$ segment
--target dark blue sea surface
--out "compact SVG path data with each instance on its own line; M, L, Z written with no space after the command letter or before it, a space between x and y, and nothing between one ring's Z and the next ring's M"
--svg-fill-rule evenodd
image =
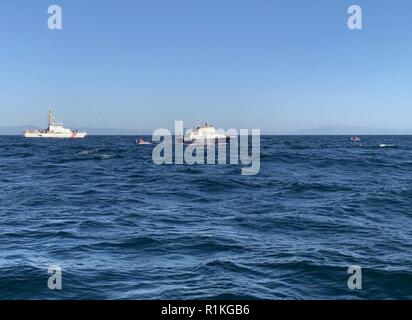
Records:
M152 160L152 147L134 145L135 137L109 136L105 137L88 137L83 140L32 140L19 137L0 137L0 299L256 299L412 299L412 136L368 136L360 143L354 143L344 136L265 136L261 142L261 172L256 176L242 176L239 165L155 165ZM47 268L54 263L60 265L63 271L63 290L49 290ZM362 266L363 289L348 290L349 265ZM383 148L380 144L394 145Z

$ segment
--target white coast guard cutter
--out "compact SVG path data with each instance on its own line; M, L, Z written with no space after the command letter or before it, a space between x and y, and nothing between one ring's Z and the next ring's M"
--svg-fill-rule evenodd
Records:
M49 110L48 117L48 128L44 130L27 130L23 133L25 138L69 138L74 139L79 138L83 138L88 134L85 132L78 132L77 130L73 130L66 128L64 128L62 123L56 122L55 118L53 115L51 110Z

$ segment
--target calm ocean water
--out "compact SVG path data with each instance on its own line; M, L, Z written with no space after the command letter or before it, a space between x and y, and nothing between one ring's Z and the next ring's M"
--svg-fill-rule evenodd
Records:
M273 136L262 137L261 172L256 176L241 176L239 166L222 166L154 165L151 158L152 146L135 146L133 137L88 137L83 140L26 140L21 137L0 137L0 299L199 299L218 298L299 299L412 299L412 136L366 136L362 143L354 143L344 136L303 137ZM47 288L47 268L52 264L59 264L63 270L63 290L52 291ZM347 286L347 269L351 264L363 267L363 290L350 291ZM379 148L382 143L397 147Z

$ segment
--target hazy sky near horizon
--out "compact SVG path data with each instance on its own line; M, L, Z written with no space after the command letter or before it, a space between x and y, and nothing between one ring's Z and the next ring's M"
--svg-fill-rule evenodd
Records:
M412 128L412 2L408 0L355 1L331 0L115 0L58 0L1 0L0 8L0 127L29 124L45 125L47 108L52 107L58 118L71 127L98 127L127 128L150 131L162 127L171 128L175 120L185 120L185 126L190 127L200 118L222 128L260 128L267 133L279 133L326 125L366 126L406 130ZM363 30L353 31L347 28L347 9L353 3L363 8ZM53 31L47 29L48 5L59 4L63 11L63 30Z

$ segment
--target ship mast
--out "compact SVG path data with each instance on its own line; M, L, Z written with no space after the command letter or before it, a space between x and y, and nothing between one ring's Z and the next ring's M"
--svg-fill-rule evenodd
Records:
M48 126L50 127L52 123L52 111L53 110L49 109L48 114Z

